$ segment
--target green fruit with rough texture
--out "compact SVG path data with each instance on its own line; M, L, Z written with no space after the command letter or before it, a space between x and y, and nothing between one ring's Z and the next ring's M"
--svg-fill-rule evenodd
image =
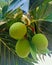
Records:
M17 55L22 58L24 58L28 56L30 52L30 48L29 41L25 39L21 39L23 40L19 40L17 43L15 47Z
M40 51L46 49L48 46L48 41L46 37L44 37L46 36L40 33L35 35L34 35L32 39L32 41L36 48Z
M9 30L9 33L12 38L17 39L22 39L27 32L27 28L26 28L25 24L24 24L20 22L15 22L17 23L12 24Z

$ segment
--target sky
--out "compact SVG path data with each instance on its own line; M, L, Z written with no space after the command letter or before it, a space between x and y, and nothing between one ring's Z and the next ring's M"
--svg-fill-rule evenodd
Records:
M45 57L44 55L44 60L42 59L41 61L39 58L38 64L33 63L35 64L33 65L52 65L52 54L50 58L47 54Z

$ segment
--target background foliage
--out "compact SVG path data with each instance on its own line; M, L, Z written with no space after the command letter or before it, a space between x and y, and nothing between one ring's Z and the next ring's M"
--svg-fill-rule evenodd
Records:
M33 45L31 49L32 55L32 56L31 58L31 54L29 59L29 57L24 59L19 58L15 53L14 48L15 50L14 44L15 46L16 40L12 39L9 35L8 30L11 25L12 24L17 21L22 21L20 19L22 15L24 12L20 9L18 9L18 6L15 10L12 6L14 5L15 7L19 4L15 3L19 0L12 0L14 1L10 0L0 0L0 23L3 22L5 22L1 24L0 27L0 44L1 42L0 47L0 61L1 65L8 65L6 64L11 65L33 65L32 61L33 62L37 63L38 62L33 60L35 59L37 60L36 53L32 51L36 51L33 49ZM34 1L30 0L28 1L30 1L29 6L29 12L31 16L32 14L33 18L34 21L31 22L35 22L37 24L37 23L38 20L38 25L37 25L36 26L36 32L37 30L40 31L42 33L44 33L47 37L49 41L49 47L48 47L51 51L52 49L51 45L52 46L51 44L52 40L52 1L50 0L43 0L45 1L41 0L32 0ZM15 13L19 13L17 17L14 19L13 20L13 16ZM9 8L9 10L13 8L14 11L8 11ZM45 52L48 53L48 51ZM33 59L32 58L33 57Z

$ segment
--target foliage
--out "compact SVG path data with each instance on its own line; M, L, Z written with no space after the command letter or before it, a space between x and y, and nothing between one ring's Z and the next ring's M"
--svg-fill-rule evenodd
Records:
M0 26L0 43L3 43L6 48L7 46L8 50L10 50L15 56L16 54L15 49L16 41L18 41L10 37L9 33L9 29L12 24L16 22L20 22L19 21L27 25L27 31L28 29L27 34L27 36L30 43L30 49L31 53L27 58L21 59L26 61L30 62L28 63L35 62L35 64L38 60L37 55L38 50L37 52L36 46L35 48L31 41L32 38L34 34L40 33L41 32L42 34L43 30L47 32L45 33L50 33L48 34L52 33L52 31L50 31L52 28L51 29L52 25L52 1L51 0L47 0L41 1L43 0L39 1L41 0L35 0L35 1L34 5L30 7L29 12L25 14L26 18L24 17L25 20L22 19L22 17L24 14L24 12L19 8L21 7L17 7L15 10L13 7L13 10L8 11L9 6L12 7L12 5L16 5L16 6L18 5L14 3L18 0L14 0L11 4L11 1L10 0L8 1L9 0L0 2L0 7L2 7L2 10L0 10L1 11L0 22L0 24L2 20L2 24ZM46 21L48 26L50 22L51 24L50 28L49 30L49 26L47 30L43 28L47 27L46 26L42 27L44 26L42 25L46 23ZM41 53L44 55L45 53L45 55L50 53L51 52L47 49ZM4 4L4 5L1 4L5 3ZM39 52L38 55L40 54Z

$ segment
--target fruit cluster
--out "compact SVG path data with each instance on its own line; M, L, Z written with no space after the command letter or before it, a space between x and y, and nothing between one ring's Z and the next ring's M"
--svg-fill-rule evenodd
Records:
M15 47L15 50L18 56L22 58L26 58L31 52L30 51L30 46L31 48L30 43L27 37L26 36L28 32L27 29L27 27L24 23L20 22L15 22L17 23L13 23L10 27L9 31L9 35L14 39L18 40ZM36 47L39 52L43 51L44 50L48 47L48 41L44 34L38 33L39 34L34 34L31 40L32 44Z

